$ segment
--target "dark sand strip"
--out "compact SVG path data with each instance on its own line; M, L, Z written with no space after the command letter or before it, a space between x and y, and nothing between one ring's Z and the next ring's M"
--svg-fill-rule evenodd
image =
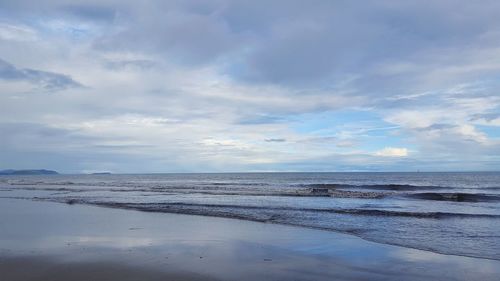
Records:
M143 280L158 281L173 280L184 281L215 280L207 276L203 276L190 272L170 272L157 270L117 263L107 262L87 262L71 263L57 262L49 257L25 257L23 258L11 258L0 260L0 266L1 280L16 281L83 281L104 280L136 281Z

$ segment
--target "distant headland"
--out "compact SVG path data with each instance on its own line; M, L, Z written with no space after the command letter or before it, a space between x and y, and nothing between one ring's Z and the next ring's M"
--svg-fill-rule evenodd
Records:
M55 175L60 174L57 172L52 170L40 169L21 170L17 170L10 169L6 170L0 170L0 175Z

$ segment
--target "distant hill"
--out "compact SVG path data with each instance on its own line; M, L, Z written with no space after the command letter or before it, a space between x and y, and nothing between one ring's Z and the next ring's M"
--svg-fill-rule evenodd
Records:
M93 172L95 173L91 173L91 175L110 175L113 173L109 172Z
M26 170L14 170L11 169L7 170L0 170L0 175L54 175L58 174L58 172L51 170L40 169Z

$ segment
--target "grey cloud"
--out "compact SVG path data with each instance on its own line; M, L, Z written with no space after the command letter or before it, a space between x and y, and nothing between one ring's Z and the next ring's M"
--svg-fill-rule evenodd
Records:
M269 138L267 139L263 140L266 142L286 142L286 139L282 138Z
M458 127L456 125L448 124L444 124L436 123L438 124L433 124L427 127L423 128L418 128L415 130L424 131L435 131L451 129Z
M96 41L95 46L100 49L107 50L137 50L158 53L164 56L165 60L190 65L196 65L213 61L221 56L226 55L242 43L242 38L232 32L225 22L214 16L189 13L185 11L171 10L151 10L149 16L139 15L132 21L122 23L128 28L113 34L107 34Z
M0 59L0 77L4 79L10 80L21 79L24 77L22 71L17 70L14 66Z
M0 141L1 146L5 148L9 147L13 148L18 147L23 147L30 148L34 150L47 148L49 147L57 149L62 149L68 145L81 145L95 139L81 134L77 131L51 127L43 124L35 123L25 123L17 122L15 123L0 123L0 130L3 136Z
M287 120L284 117L271 115L256 115L254 116L244 116L239 120L237 124L244 125L255 125L270 124L284 122Z
M122 150L135 149L149 148L153 148L156 146L150 145L93 145L94 148L100 149L104 149L108 151L119 150L124 151Z
M472 121L476 121L482 119L487 120L485 121L489 121L496 120L494 119L500 118L500 113L483 113L479 114L475 114L471 116L470 120Z
M338 137L334 136L323 136L321 137L309 137L301 140L298 142L315 145L330 145L332 144L339 148L347 148L354 147L357 143L358 145L358 140L352 139L354 138L344 139L339 139Z
M90 5L81 4L77 5L77 4L70 5L64 6L60 9L64 12L66 12L78 18L85 20L98 21L107 22L111 22L115 19L116 13L115 9L105 6L94 5L90 4Z
M242 78L286 84L311 81L316 83L327 77L330 83L333 76L351 72L364 74L379 63L385 61L406 59L410 56L419 55L427 49L427 55L434 56L437 51L460 45L472 45L483 35L492 32L492 27L499 22L493 11L499 8L498 3L490 2L491 6L480 3L462 2L460 6L446 1L425 3L408 1L364 1L362 5L355 1L347 2L319 1L319 5L299 4L293 1L286 1L286 10L272 6L264 15L268 15L268 35L263 37L244 62ZM372 83L379 82L381 77L374 77ZM248 29L254 23L249 19ZM298 6L301 13L295 14Z
M104 63L105 66L111 69L124 69L131 68L148 69L153 68L156 64L157 63L151 60L144 60L138 59L136 60L126 60L108 61Z
M275 83L286 86L329 84L340 84L346 75L354 74L360 76L355 89L363 94L374 92L379 95L404 90L404 85L419 83L418 79L402 75L383 75L371 73L383 63L398 62L416 62L419 66L458 51L456 46L464 46L458 49L498 46L500 20L497 15L500 5L497 1L476 2L464 1L362 1L316 1L309 3L302 1L217 1L152 1L148 2L130 1L75 1L71 6L57 1L40 1L34 4L29 1L19 1L4 5L6 9L18 11L30 10L65 11L91 21L112 20L115 27L106 31L94 43L100 50L127 50L159 54L164 60L177 62L186 65L194 65L217 62L224 73L239 81L261 83Z
M302 140L303 142L316 143L324 143L337 142L339 139L337 137L333 136L326 136L322 137L310 137Z
M165 171L157 168L165 166L158 164L167 161L160 156L143 155L134 153L138 149L152 148L146 145L104 145L108 139L101 137L89 136L78 130L72 130L52 127L44 124L36 123L17 123L0 123L0 131L3 135L0 139L0 169L7 168L23 169L27 167L36 168L48 168L67 173L79 173L84 170L107 170L119 172L134 171ZM137 163L142 163L140 170Z
M1 59L0 60L0 79L9 80L23 80L39 86L47 90L52 91L65 90L63 89L83 87L83 85L75 81L69 76L62 74L26 68L22 69L21 68L17 68L11 64Z

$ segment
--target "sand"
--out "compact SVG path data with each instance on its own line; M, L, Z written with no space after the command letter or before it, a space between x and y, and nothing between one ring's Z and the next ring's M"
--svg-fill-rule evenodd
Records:
M497 280L500 275L500 261L444 255L418 250L369 242L353 236L332 232L288 226L231 219L175 214L152 213L87 206L0 198L0 281L27 280L76 280L236 280Z

